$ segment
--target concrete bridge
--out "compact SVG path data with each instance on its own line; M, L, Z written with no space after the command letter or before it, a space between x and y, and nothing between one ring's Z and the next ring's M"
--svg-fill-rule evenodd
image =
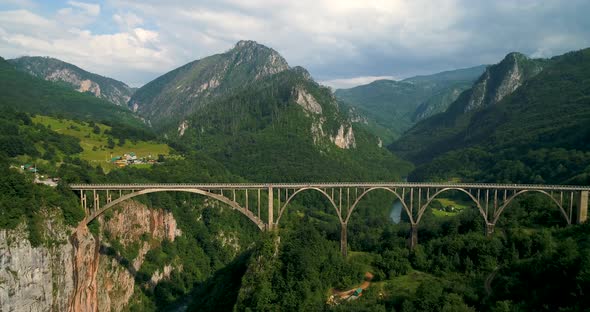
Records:
M359 182L357 183L267 183L263 184L251 183L179 184L71 184L70 188L79 193L81 204L86 212L86 218L81 222L88 224L109 209L124 201L141 195L159 192L187 192L203 195L224 203L246 216L262 230L272 230L277 228L288 205L299 193L307 191L320 193L332 206L341 224L341 253L347 255L347 225L355 209L363 198L372 191L383 190L391 193L399 200L409 219L411 227L409 242L412 249L417 243L417 230L424 213L433 200L443 193L454 190L466 194L473 202L473 206L477 208L486 222L486 235L491 234L501 214L512 201L522 194L535 192L546 195L561 212L567 224L586 222L587 216L589 186L506 184L469 183L381 183Z

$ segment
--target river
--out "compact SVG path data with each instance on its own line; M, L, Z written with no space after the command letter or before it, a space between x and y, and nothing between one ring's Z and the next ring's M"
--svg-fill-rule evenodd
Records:
M393 223L397 224L399 223L401 218L402 206L400 201L398 200L396 200L393 205L391 209L390 215L389 215Z

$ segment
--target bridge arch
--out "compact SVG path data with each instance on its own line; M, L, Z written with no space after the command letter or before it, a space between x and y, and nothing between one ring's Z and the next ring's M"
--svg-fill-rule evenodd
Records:
M480 203L476 197L468 191L463 188L455 187L446 187L448 188L443 188L432 195L422 207L419 207L418 218L416 223L419 223L426 209L432 202L438 196L442 193L447 191L454 190L459 191L469 196L469 197L476 205L480 213L483 217L486 223L488 223L488 218Z
M563 205L556 200L551 194L546 191L542 190L522 190L517 192L504 202L502 205L494 215L493 224L497 222L501 214L512 201L519 196L526 193L535 192L543 194L550 198L557 206L560 210L566 221L569 226L572 220L568 215L563 207Z
M264 222L256 217L252 212L242 207L236 202L224 196L199 189L177 189L171 188L165 189L159 188L157 189L145 189L124 195L108 203L93 213L87 218L82 221L85 225L87 225L102 214L109 209L126 200L142 195L159 192L185 192L203 195L220 201L230 206L244 215L257 225L260 230L264 230L265 226Z
M280 207L278 216L275 225L278 225L281 218L287 206L296 195L304 191L309 190L314 190L319 192L326 198L327 198L334 209L341 223L344 221L338 208L332 197L323 190L317 187L304 187L299 189L289 196L283 205Z
M344 223L348 223L348 221L353 212L360 201L360 200L370 192L376 190L385 190L393 194L399 200L410 219L411 222L414 223L413 217L410 210L400 195L396 192L390 188L386 187L372 187L362 192L358 197L352 205L350 211L347 216Z

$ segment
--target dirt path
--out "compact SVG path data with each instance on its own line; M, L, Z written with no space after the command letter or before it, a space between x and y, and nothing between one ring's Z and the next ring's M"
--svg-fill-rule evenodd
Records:
M364 276L364 281L357 287L355 287L351 289L343 291L335 291L334 289L333 293L335 296L339 296L340 298L344 298L350 296L356 289L360 288L364 290L365 290L369 287L374 276L371 272L366 272Z

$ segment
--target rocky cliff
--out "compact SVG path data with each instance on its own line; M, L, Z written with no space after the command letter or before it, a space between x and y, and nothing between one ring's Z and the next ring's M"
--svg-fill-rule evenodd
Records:
M102 234L97 238L84 226L79 227L72 236L68 235L73 231L52 220L60 220L53 215L47 215L45 227L46 237L51 239L51 243L36 247L30 246L25 225L15 230L0 230L0 300L1 311L121 311L128 303L136 288L134 275L141 266L146 253L165 239L173 241L181 233L172 214L161 210L153 210L136 202L128 202L118 211L114 212L108 220L103 219L99 220ZM126 266L117 250L113 251L110 242L117 241L125 248L141 242L135 259L125 259L132 265ZM170 266L166 266L157 271L152 278L153 285L168 277L173 270L182 269ZM151 237L142 241L141 237ZM104 233L109 233L107 238Z
M70 304L70 298L74 289L73 262L73 246L66 240L67 236L62 232L55 237L62 242L51 246L43 247L32 247L28 239L26 229L24 225L13 231L0 230L0 306L2 311L68 311Z
M510 53L498 64L488 67L481 77L475 83L469 92L462 111L467 112L496 104L508 95L512 93L526 81L539 73L543 69L544 61L531 59L524 55L519 53Z

